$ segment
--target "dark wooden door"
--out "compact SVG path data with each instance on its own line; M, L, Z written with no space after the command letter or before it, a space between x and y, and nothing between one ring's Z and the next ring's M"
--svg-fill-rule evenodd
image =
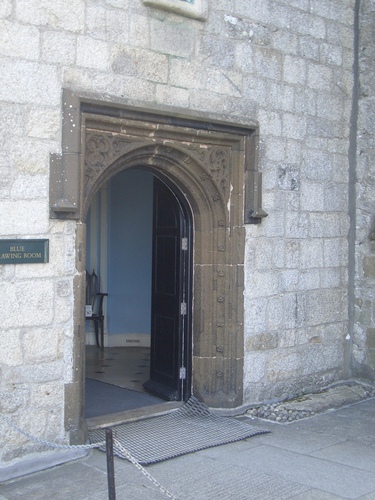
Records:
M187 225L181 205L173 192L159 179L154 178L153 242L153 264L152 287L150 379L144 386L147 390L168 400L177 400L186 399L187 378L189 374L187 357L189 349L188 342L186 314L188 305L185 298L188 281L186 265L187 250L182 242L186 240L185 234Z

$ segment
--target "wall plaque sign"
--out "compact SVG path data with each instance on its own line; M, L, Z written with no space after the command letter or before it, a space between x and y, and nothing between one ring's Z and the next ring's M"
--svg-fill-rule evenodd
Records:
M5 239L0 241L0 265L5 264L17 264L40 263L47 263L49 260L49 239Z

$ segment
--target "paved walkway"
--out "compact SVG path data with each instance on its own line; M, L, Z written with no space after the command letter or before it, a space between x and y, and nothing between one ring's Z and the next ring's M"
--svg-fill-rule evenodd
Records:
M147 467L148 471L179 500L220 499L278 500L283 499L316 500L352 499L375 500L375 397L346 407L287 424L280 424L241 416L242 421L272 432L239 442L194 453ZM0 500L26 499L31 500L69 499L80 500L103 500L108 499L105 454L95 450L86 458L8 482L0 485ZM116 488L117 500L150 500L167 498L144 476L132 464L115 458Z

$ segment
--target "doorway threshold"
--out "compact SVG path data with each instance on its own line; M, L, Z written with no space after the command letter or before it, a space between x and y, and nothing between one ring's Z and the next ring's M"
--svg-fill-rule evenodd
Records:
M97 429L107 428L113 426L119 425L123 423L150 418L169 413L183 406L185 401L171 401L124 411L111 414L88 418L86 420L87 426L89 431Z

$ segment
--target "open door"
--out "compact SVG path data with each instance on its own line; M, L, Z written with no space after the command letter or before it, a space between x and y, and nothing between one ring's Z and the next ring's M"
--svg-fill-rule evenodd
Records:
M189 237L190 225L187 212L171 189L155 176L154 180L153 209L153 255L151 321L151 337L150 380L144 384L145 389L167 400L187 400L190 395L190 377L191 373L190 358L190 312L191 308L190 293L190 248L191 242Z

